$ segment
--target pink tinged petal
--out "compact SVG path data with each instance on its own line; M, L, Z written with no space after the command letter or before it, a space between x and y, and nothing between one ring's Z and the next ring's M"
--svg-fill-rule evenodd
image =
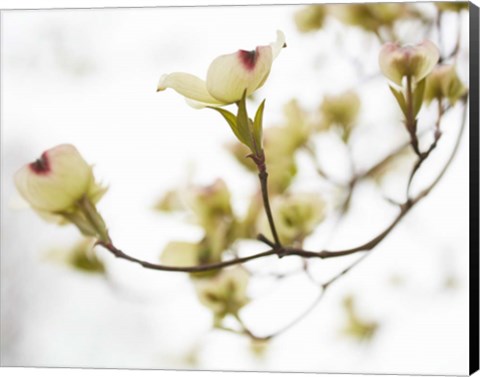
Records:
M401 85L403 76L411 76L418 82L424 78L433 70L439 59L439 52L437 48L432 42L425 40L421 44L414 46L407 46L401 47L393 43L386 43L381 49L379 57L379 65L384 75L396 84Z
M196 76L187 73L175 72L176 73L166 74L161 77L157 87L157 91L162 91L168 88L170 88L182 95L187 99L195 101L197 103L205 104L205 106L212 105L220 105L225 104L212 96L207 90L206 83Z
M207 106L223 106L240 100L246 89L248 95L263 85L269 74L273 60L285 45L285 36L281 31L277 31L277 40L267 46L259 46L253 51L240 50L236 53L220 56L212 62L208 70L206 83L197 77L186 73L174 73L162 76L156 90L161 91L171 87L186 98L188 104L196 108L201 108Z
M277 31L277 40L267 46L259 46L253 51L240 50L232 54L223 55L214 60L210 66L207 75L207 89L211 95L220 100L228 103L232 103L240 100L245 90L249 96L264 84L269 75L273 61L278 55L285 45L285 37L282 31Z
M247 95L249 95L259 88L264 82L270 71L273 60L272 53L272 48L269 46L259 46L253 51L248 51L240 50L235 53L220 56L213 61L208 69L207 78L207 89L210 94L217 99L226 103L232 103L240 100L245 90L247 91Z
M41 174L47 174L51 171L50 166L49 158L48 157L47 152L44 152L39 159L30 164L29 165L30 169L35 173L40 175Z
M439 61L440 54L438 49L435 44L428 40L424 40L424 41L415 47L415 55L411 58L416 60L417 64L412 64L415 69L413 73L417 82L421 80L431 73L433 69Z
M382 72L386 77L395 83L401 86L401 83L404 71L402 67L404 64L404 56L398 44L389 42L384 45L381 50L379 56L379 65Z
M69 210L83 195L87 194L90 185L93 181L93 175L91 167L85 162L74 146L70 145L60 145L45 152L40 159L31 164L26 165L16 173L14 178L17 189L25 200L35 209L40 211L55 212Z
M245 69L250 71L254 69L255 68L257 59L259 54L258 51L258 46L257 49L252 51L240 50L238 52L238 56Z

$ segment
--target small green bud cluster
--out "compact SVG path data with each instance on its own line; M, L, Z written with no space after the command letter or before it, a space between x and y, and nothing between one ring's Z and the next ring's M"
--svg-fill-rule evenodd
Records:
M376 321L367 320L363 318L359 314L356 308L355 303L355 297L349 295L344 298L343 303L343 307L346 317L346 324L343 329L343 334L358 341L368 341L374 336L378 329L379 325Z
M427 78L424 98L427 104L429 104L434 100L441 101L445 99L449 101L452 106L468 91L458 76L454 65L438 65Z
M469 8L469 3L464 1L445 2L441 1L442 2L436 2L434 3L437 8L441 11L450 12L460 12L463 10L468 10Z
M423 104L427 77L432 72L438 61L440 56L438 49L430 40L425 40L421 43L414 46L404 46L402 47L395 43L387 43L383 45L379 55L379 64L382 72L393 84L390 89L405 117L405 126L411 137L411 144L416 153L420 155L421 153L418 146L417 131L417 116L421 109Z
M372 3L368 4L339 4L323 5L317 4L304 7L295 14L294 19L298 30L303 33L313 32L322 29L328 17L332 16L346 25L357 27L369 32L374 33L379 36L383 30L387 30L391 34L396 22L407 19L422 19L424 16L416 9L409 4L393 3Z
M313 4L305 7L295 13L294 18L297 27L300 32L305 33L315 31L322 28L327 14L327 6L319 4Z
M281 242L286 245L297 244L302 244L305 238L312 234L318 225L325 219L326 211L326 206L324 201L320 195L305 193L294 193L296 194L284 195L275 197L272 203L272 209L274 217L276 221L277 229ZM270 233L267 221L266 216L262 216L260 220L260 229L263 234L269 235Z
M206 279L194 279L193 282L198 296L201 303L208 308L214 313L214 320L216 325L219 325L226 315L232 315L237 316L241 308L245 306L249 301L247 294L249 275L247 271L241 267L235 267L231 269L226 269L221 271L213 277Z
M350 91L336 95L326 95L320 106L320 112L322 116L322 125L326 130L333 126L337 126L341 133L342 140L347 143L351 133L356 123L360 110L360 100L357 94L352 91Z

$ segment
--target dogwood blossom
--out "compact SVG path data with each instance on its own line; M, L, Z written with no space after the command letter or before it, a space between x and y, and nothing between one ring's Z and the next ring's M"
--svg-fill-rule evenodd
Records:
M247 96L253 93L264 84L269 75L274 60L285 45L285 37L282 31L277 31L277 40L269 45L259 46L250 51L240 50L234 53L222 55L213 60L209 67L205 81L189 73L177 72L166 74L161 77L156 90L161 91L170 88L184 96L189 104L195 107L216 106L221 106L240 101L245 91Z

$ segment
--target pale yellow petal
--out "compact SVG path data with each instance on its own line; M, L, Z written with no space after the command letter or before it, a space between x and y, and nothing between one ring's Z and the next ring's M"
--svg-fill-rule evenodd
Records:
M74 146L64 144L51 149L45 152L40 159L33 163L27 165L22 168L16 173L14 178L16 186L23 198L28 201L31 206L38 210L52 212L68 210L72 205L84 195L88 193L88 189L94 178L91 167L87 164ZM45 166L38 165L43 163Z
M211 96L207 90L206 83L196 76L187 73L177 72L164 75L161 77L157 87L157 91L162 91L168 88L171 88L188 99L200 103L211 105L221 105L222 102Z
M401 85L404 69L405 59L398 45L394 43L386 43L382 48L379 55L379 65L382 72L385 76L396 84Z
M415 68L414 76L417 81L421 80L431 73L433 69L436 65L439 60L439 51L437 47L429 40L425 40L420 44L415 47L416 54L412 59L416 60L417 65L413 64Z
M279 30L277 30L277 37L276 41L270 44L270 46L272 49L272 55L273 59L277 59L276 58L280 53L283 48L286 47L286 41L285 36L283 32Z
M439 53L438 48L430 41L426 40L415 46L407 46L401 47L394 43L386 43L382 48L379 55L379 64L383 74L392 81L400 86L404 76L412 77L417 82L423 79L433 70L439 59Z
M272 48L269 46L261 46L252 51L240 50L234 53L220 56L213 61L210 66L207 75L207 89L211 95L221 101L228 103L232 103L240 100L245 90L249 96L263 84L270 71L273 59L272 54Z
M199 264L198 255L199 245L189 242L173 241L166 245L162 253L161 258L162 263L168 266L185 267L195 266Z

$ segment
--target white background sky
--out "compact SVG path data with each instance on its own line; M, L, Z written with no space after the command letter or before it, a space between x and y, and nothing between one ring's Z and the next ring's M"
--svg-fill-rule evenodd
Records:
M231 138L230 132L215 113L190 109L175 92L154 93L160 74L180 70L203 76L211 59L220 54L273 41L276 29L284 30L289 45L274 64L271 76L259 95L268 98L265 124L280 122L282 105L294 96L307 108L315 108L322 94L344 90L356 81L353 72L327 58L336 42L329 35L300 36L292 23L293 7L259 7L253 12L247 8L214 8L28 12L10 13L2 19L2 178L2 284L13 283L19 292L18 322L22 323L22 341L17 345L20 365L151 367L179 367L174 362L208 330L209 314L196 303L185 277L148 272L107 257L116 289L127 292L126 297L99 280L87 278L42 261L41 253L53 245L68 245L77 233L72 229L61 229L45 224L28 211L14 211L7 205L16 200L10 177L19 166L37 156L42 150L63 142L73 142L89 162L95 163L98 176L112 187L100 206L116 242L139 257L155 259L164 243L190 232L178 221L153 213L149 208L162 191L183 181L194 160L194 180L207 183L219 175L232 185L234 194L240 201L246 190L255 187L228 158L220 146ZM426 201L413 212L367 263L331 290L319 309L307 320L273 344L268 358L260 363L245 352L246 341L220 333L208 337L202 359L206 368L324 371L341 372L464 373L468 360L468 132L458 157L444 181ZM380 335L367 348L338 338L340 298L354 289L366 314L382 323ZM380 100L367 94L386 85L381 79L364 90L366 107L380 111L365 111L362 119L366 130L378 132L377 140L401 129L369 127L373 120L393 124L396 118L387 90ZM286 318L313 297L303 282L294 282L269 304L276 305ZM365 230L374 232L392 213L381 209L367 213L360 204L354 224L368 215L369 223ZM346 43L352 55L365 53L364 37L351 30ZM459 289L446 294L439 288L446 271L458 277ZM408 284L399 290L388 285L389 278L396 272L406 278ZM268 310L260 309L251 316L275 327ZM372 62L376 62L377 44L368 40ZM73 74L82 61L86 70L83 76ZM325 62L320 73L312 62ZM16 268L5 272L5 264Z

